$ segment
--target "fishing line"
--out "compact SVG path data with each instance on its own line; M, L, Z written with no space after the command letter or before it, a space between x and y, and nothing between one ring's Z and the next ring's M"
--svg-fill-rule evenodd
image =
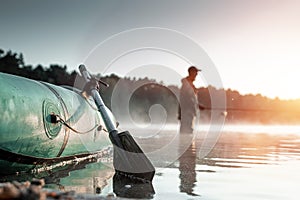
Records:
M227 108L226 107L224 108L220 108L208 107L204 107L203 110L211 111L215 110L226 111L249 112L277 112L275 113L282 112L294 112L292 113L300 112L299 110L288 110L276 109L278 110L274 109L263 109L247 108L229 108L231 107Z

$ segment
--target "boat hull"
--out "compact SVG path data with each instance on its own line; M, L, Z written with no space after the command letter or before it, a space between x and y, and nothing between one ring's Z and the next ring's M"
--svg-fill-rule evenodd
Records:
M66 157L76 155L82 155L96 152L110 145L108 135L104 132L105 126L101 117L92 99L85 98L79 93L69 89L8 74L0 73L0 150L6 152L22 156L43 159L53 159ZM7 168L11 160L8 162L5 158L1 158L0 163L0 171L2 167ZM53 120L54 115L59 116L60 122ZM99 129L99 127L104 127L104 129Z

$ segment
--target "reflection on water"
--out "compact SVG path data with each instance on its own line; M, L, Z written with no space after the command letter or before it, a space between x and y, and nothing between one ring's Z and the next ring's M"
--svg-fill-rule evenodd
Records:
M299 199L299 191L300 175L298 172L300 169L300 127L293 126L289 128L287 133L276 130L279 126L271 127L263 127L255 126L256 133L252 126L250 130L245 132L239 131L223 131L211 152L203 159L199 159L199 150L203 142L203 138L199 137L195 138L192 144L173 165L166 168L157 169L160 173L154 184L157 193L154 199L259 199ZM230 126L230 129L240 130L236 127ZM178 176L178 182L173 178L174 176ZM160 138L169 137L169 136L165 135ZM242 129L248 128L244 125ZM168 188L164 185L169 184ZM170 179L166 182L164 179ZM172 195L176 192L176 196Z
M47 187L59 190L74 190L78 193L82 193L106 195L113 192L119 195L121 199L125 197L164 199L202 199L206 200L215 199L272 199L276 200L287 199L299 199L300 167L300 126L299 133L288 131L288 133L270 132L264 131L267 129L259 129L255 132L252 130L248 132L238 131L224 131L220 136L212 151L203 159L199 159L199 150L203 142L203 138L197 136L181 155L171 163L168 157L172 158L176 154L175 149L167 155L159 154L157 157L153 156L152 158L157 168L157 172L154 178L153 185L138 183L129 183L123 178L113 178L114 171L108 164L101 162L96 162L88 164L71 166L64 171L39 175L38 179L44 177L46 178ZM138 142L146 152L153 152L169 143L177 132L174 129L161 132L154 137L137 139ZM178 142L177 150L186 145L184 140ZM25 175L22 179L29 179ZM163 165L164 161L168 164Z
M178 160L179 162L179 166L178 166L180 173L179 177L180 179L180 192L183 192L189 194L187 195L197 196L197 194L193 193L193 189L195 185L196 179L196 173L195 169L196 165L196 148L195 143L192 143L186 150L179 158Z
M249 167L253 166L257 164L278 164L282 161L294 159L299 159L300 147L299 136L295 134L286 134L276 135L264 133L249 134L239 133L223 133L220 138L218 142L214 148L210 153L205 159L201 160L199 164L204 164L213 166L230 167Z
M113 178L113 192L119 197L132 198L143 199L141 198L148 199L152 199L155 192L153 186L151 182L139 179L132 177L125 176L121 174L116 173Z

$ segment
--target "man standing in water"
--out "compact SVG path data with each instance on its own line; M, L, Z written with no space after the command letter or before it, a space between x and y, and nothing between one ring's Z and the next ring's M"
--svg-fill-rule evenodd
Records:
M195 118L197 109L200 108L200 109L204 108L199 104L197 96L198 91L193 82L195 81L196 77L201 70L196 68L195 66L188 67L188 76L181 80L182 84L180 89L179 100L179 107L178 118L180 121L180 132L178 152L179 156L179 166L180 176L181 182L179 187L181 192L184 192L192 196L199 196L193 192L196 180L196 173L195 169L196 165L196 146L193 140L193 134L192 136L194 126L193 125Z
M181 123L180 128L180 133L193 133L193 127L194 119L196 115L196 109L201 108L199 109L203 109L205 108L198 103L197 94L197 90L193 83L199 71L202 71L194 66L192 66L188 68L188 76L182 79L182 85L180 91L179 101L180 101L178 117Z

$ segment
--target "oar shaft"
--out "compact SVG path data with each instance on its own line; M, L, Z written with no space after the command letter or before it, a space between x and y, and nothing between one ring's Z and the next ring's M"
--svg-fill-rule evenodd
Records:
M91 91L92 96L99 111L102 117L107 130L109 131L107 132L111 132L116 130L116 127L112 121L107 111L107 109L99 93L96 89L97 88L93 88ZM80 71L86 82L87 83L90 81L91 77L84 65L80 65L79 68Z
M106 106L105 106L101 97L96 89L93 89L91 92L92 95L94 99L96 105L102 117L107 130L109 131L107 132L115 131L116 129L116 127L110 118L108 113L107 110Z

